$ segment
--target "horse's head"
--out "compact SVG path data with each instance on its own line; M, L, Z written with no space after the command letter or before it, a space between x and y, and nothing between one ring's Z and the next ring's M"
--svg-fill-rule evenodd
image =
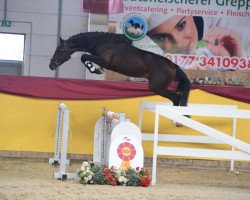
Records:
M71 58L71 54L72 54L71 50L67 48L66 42L60 38L60 42L50 62L49 66L51 70L54 70L59 66L70 59Z

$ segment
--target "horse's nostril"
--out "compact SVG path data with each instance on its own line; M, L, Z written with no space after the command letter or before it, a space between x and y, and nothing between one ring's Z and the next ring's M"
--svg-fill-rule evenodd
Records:
M51 70L55 70L55 69L54 65L50 64L49 67Z

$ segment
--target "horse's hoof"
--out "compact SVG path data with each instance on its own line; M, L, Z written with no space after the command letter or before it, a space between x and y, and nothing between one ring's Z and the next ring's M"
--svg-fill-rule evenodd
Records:
M96 68L91 61L88 61L84 62L85 68L86 66L87 70L88 68L91 73L96 73L97 68L96 70Z
M99 74L103 74L105 71L101 68L96 68L94 72L93 73Z
M88 68L91 69L93 67L93 63L89 61L87 61L83 64Z
M100 70L102 74L106 72L105 71L104 69L100 67L99 70Z

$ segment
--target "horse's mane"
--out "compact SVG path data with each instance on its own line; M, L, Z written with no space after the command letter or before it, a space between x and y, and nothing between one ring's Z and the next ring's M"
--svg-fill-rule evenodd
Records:
M87 38L89 40L96 40L97 38L101 38L102 40L111 39L117 42L126 42L131 44L132 42L132 40L128 39L125 35L121 34L118 34L106 32L82 32L84 33L80 33L72 36L67 40L75 40L79 39L79 40L83 38Z

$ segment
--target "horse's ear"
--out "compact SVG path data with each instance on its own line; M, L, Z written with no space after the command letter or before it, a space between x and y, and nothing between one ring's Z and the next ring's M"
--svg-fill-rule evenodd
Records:
M64 41L60 36L59 40L60 38L59 42L60 40L60 44L63 44Z

